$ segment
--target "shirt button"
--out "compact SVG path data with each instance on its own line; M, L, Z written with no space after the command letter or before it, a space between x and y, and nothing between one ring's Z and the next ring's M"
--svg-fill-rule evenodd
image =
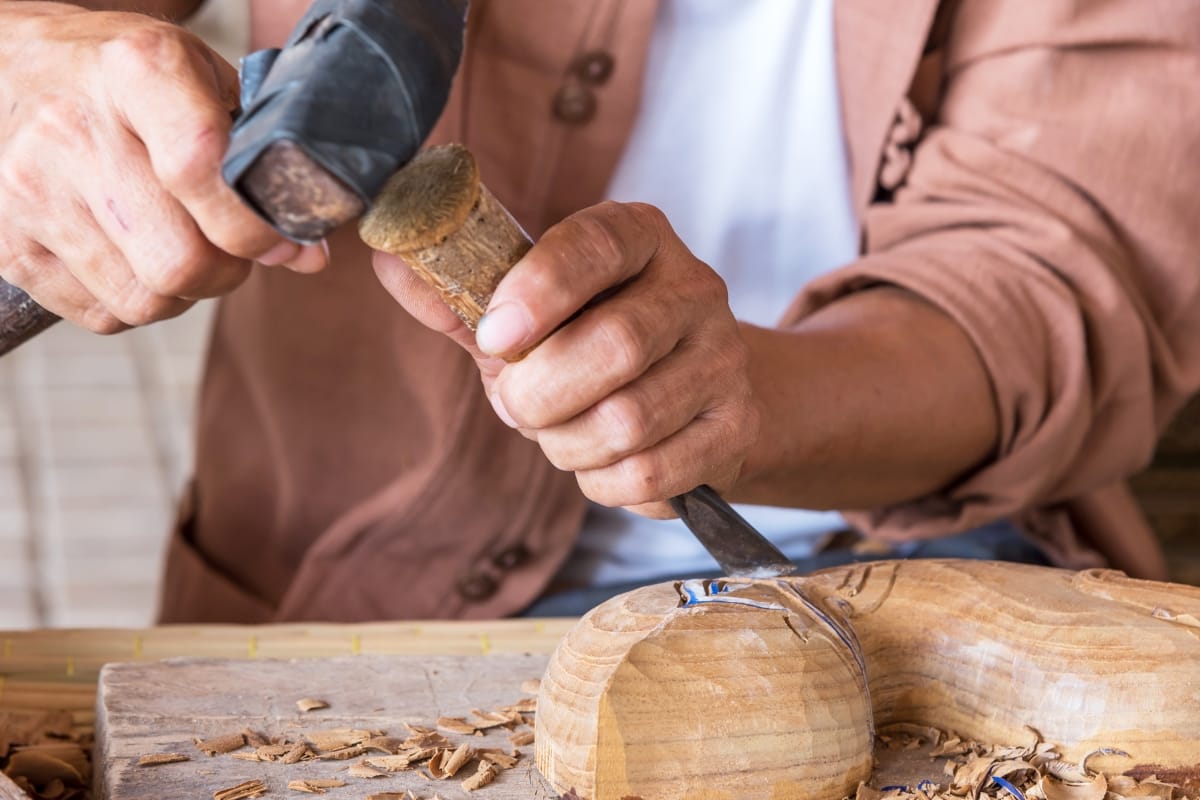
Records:
M578 57L572 64L571 71L585 83L592 86L598 86L604 84L610 77L614 68L614 59L612 55L603 51L591 51Z
M530 559L531 554L528 548L523 544L519 543L498 552L494 555L492 561L495 566L500 569L509 570L516 568L526 563Z
M554 116L561 121L570 124L583 124L592 119L596 110L596 99L592 90L577 82L572 82L564 85L557 91L554 97L552 107Z
M494 595L499 587L496 579L485 573L473 573L460 578L457 584L457 591L462 598L471 602L481 602L488 599Z

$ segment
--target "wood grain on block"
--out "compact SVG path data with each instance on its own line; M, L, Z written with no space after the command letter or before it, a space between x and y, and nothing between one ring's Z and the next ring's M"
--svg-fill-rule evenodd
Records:
M1074 572L1014 564L968 561L912 561L848 566L800 578L684 582L637 589L592 610L560 643L540 687L536 750L538 766L555 788L587 800L804 797L819 800L852 794L871 769L875 728L902 722L930 726L981 742L1027 744L1034 729L1072 760L1100 747L1118 747L1131 757L1092 758L1091 767L1173 775L1180 782L1196 777L1200 748L1200 588L1133 580L1112 571Z
M385 186L360 224L359 233L364 242L374 249L400 256L438 293L471 330L475 329L502 277L533 246L529 237L481 182L477 165L469 151L460 145L447 145L423 151L399 172Z
M525 800L552 797L533 767L532 748L523 746L517 766L501 772L486 788L471 794L460 787L464 772L445 781L430 780L411 770L376 778L357 777L349 769L362 758L294 763L245 761L229 755L205 756L193 742L247 730L271 736L300 737L303 733L340 728L373 729L404 738L408 733L404 723L434 727L439 717L470 717L473 709L487 710L520 700L522 683L541 674L548 658L543 655L495 655L483 656L368 656L299 660L227 660L183 659L145 663L108 665L101 674L97 704L96 796L102 800L140 800L151 797L212 797L215 792L257 779L266 783L269 797L291 795L286 786L293 781L342 779L347 786L326 788L325 798L332 800L413 789L419 797L438 793L446 800L479 797L497 800ZM469 742L473 748L500 747L512 751L507 729L498 727L478 736L451 738ZM155 753L188 753L192 760L147 767L136 766L139 757ZM310 696L323 698L329 708L300 712L295 701Z

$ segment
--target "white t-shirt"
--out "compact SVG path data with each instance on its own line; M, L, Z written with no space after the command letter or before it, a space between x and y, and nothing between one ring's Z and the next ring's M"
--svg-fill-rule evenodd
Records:
M771 326L805 282L855 258L859 234L850 196L848 164L843 138L834 54L833 0L661 0L650 49L641 112L608 190L610 199L647 202L662 209L692 253L716 269L728 285L731 306L738 319ZM609 585L670 575L684 576L718 571L717 565L679 521L657 521L594 505L562 577L581 585ZM793 559L810 555L829 532L845 526L838 513L741 505L738 510Z

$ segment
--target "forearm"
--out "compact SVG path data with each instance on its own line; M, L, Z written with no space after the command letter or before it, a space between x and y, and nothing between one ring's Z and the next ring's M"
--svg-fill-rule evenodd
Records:
M867 508L905 501L938 491L989 457L996 448L998 426L990 381L969 338L949 316L909 292L890 286L851 294L786 330L741 326L750 351L751 377L762 417L762 435L748 457L731 498L742 502L816 508Z

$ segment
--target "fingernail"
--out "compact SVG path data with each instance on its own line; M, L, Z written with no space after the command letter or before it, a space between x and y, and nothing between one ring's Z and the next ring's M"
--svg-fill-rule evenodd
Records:
M285 240L276 245L256 259L260 263L267 266L277 266L296 257L300 250L300 246L290 241Z
M477 344L483 352L495 355L516 351L527 342L532 330L532 322L528 314L521 305L509 302L490 309L478 323L476 335Z
M284 265L295 272L304 273L315 273L327 266L329 259L329 248L323 239L319 242L301 247L295 257L287 261Z
M498 417L509 427L516 429L518 425L506 408L500 396L500 391L495 391L489 395L489 399L494 410Z

